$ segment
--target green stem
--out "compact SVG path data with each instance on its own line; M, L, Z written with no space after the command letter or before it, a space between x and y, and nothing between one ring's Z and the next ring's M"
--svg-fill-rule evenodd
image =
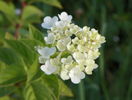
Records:
M103 92L105 96L105 100L110 100L107 88L106 87L105 79L104 74L104 69L105 65L104 61L105 63L104 58L104 50L102 47L100 50L101 54L99 59L100 67L100 80L101 78L100 82L101 80L101 85ZM106 21L106 14L105 7L102 7L102 13L101 20L102 18L101 22L102 20L101 25L101 32L104 36L105 35L106 29L106 24L107 26Z
M84 82L82 80L79 85L79 100L85 100L85 95Z
M132 77L130 83L131 84L129 84L127 96L127 100L131 100L132 90Z
M101 50L100 49L101 55L99 59L100 65L100 80L101 78L100 82L101 80L101 85L103 92L105 96L105 100L110 100L108 93L108 91L106 87L105 79L104 74L104 52L103 48Z

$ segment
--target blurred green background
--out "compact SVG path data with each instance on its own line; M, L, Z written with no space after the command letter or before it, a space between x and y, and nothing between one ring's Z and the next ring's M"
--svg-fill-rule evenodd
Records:
M0 0L0 100L132 100L132 43L132 0ZM88 26L92 28L96 28L100 33L106 37L106 42L100 50L101 54L100 58L96 61L99 65L99 68L95 70L91 76L87 75L85 79L79 84L75 85L69 81L62 81L58 76L52 75L48 76L44 74L39 70L38 55L33 46L39 45L44 46L43 37L47 34L45 30L41 28L41 24L43 20L44 16L54 16L62 12L62 11L66 11L68 14L73 15L73 19L74 23L80 26Z

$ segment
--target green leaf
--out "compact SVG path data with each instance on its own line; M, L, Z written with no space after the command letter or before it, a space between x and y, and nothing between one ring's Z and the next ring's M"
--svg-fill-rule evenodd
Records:
M29 30L30 38L33 39L41 41L43 44L44 41L42 32L41 32L33 26L31 25L29 25Z
M9 66L7 65L3 66L1 66L0 69L0 85L5 85L14 84L25 79L25 73L24 69L20 66L12 65Z
M5 87L0 87L0 97L5 96L10 94L16 90L16 87L14 86L9 86Z
M58 0L39 0L47 4L60 8L62 8L62 6Z
M0 48L0 85L7 85L16 83L25 79L25 74L24 65L22 60L12 49L6 48Z
M27 0L32 3L33 2L40 2L53 6L60 8L62 8L62 6L60 2L58 1L60 0Z
M21 63L21 60L18 56L14 51L14 50L7 48L0 48L0 61L4 62L6 64L10 65L14 64L17 65Z
M28 83L24 91L25 99L26 100L58 100L60 95L63 96L73 96L73 95L70 89L60 80L54 75L47 75L43 74L41 77L35 80L28 82Z
M22 20L26 23L31 23L40 21L40 17L43 16L43 12L34 6L29 5L25 7L23 11L22 18Z
M28 45L21 41L17 40L5 40L5 41L7 44L9 46L15 50L23 59L24 61L27 65L27 66L31 66L33 63L36 57L36 53L33 51L35 50L33 50L29 47L28 46Z
M36 46L44 46L44 43L41 42L37 40L33 39L20 39L22 40L18 40L20 41L27 45L29 48L36 52L35 49Z
M11 99L7 96L3 96L5 97L0 97L0 100L9 100Z
M5 32L2 30L0 30L0 39L4 39L5 35Z
M42 77L45 83L46 85L47 83L47 86L52 90L50 91L54 91L53 92L58 99L59 97L59 85L58 78L54 75L43 75L43 77ZM53 85L53 83L54 83L54 84Z
M59 83L60 89L59 87L60 95L63 96L67 96L72 97L73 95L73 94L70 88L69 88L64 84L65 83L60 80L59 81Z
M29 82L35 80L41 76L40 68L39 68L38 64L38 60L37 58L28 70L27 73L27 82Z
M57 100L57 99L54 94L53 92L47 85L43 79L44 78L39 78L39 79L34 81L29 84L27 84L26 88L24 90L24 94L25 100ZM54 84L56 84L55 82Z
M13 5L14 4L8 3L8 4L2 1L0 1L0 11L4 13L5 14L9 21L14 22L16 19L15 9Z

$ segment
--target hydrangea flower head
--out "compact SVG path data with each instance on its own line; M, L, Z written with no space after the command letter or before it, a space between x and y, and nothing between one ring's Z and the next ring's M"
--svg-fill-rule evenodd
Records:
M99 56L100 54L99 49L101 46L101 44L105 42L105 37L100 35L96 29L85 26L81 28L73 23L72 22L72 16L67 14L66 12L62 12L60 15L59 13L57 18L57 16L53 17L49 17L49 16L44 18L44 22L42 23L42 27L49 30L47 30L48 35L45 37L44 38L46 45L45 47L39 47L37 50L40 55L39 58L39 62L42 64L41 67L40 67L43 72L48 75L53 74L58 74L61 78L63 80L68 80L70 79L74 84L78 84L81 80L85 78L86 74L89 75L91 75L94 69L95 69L99 66L95 63L95 61Z

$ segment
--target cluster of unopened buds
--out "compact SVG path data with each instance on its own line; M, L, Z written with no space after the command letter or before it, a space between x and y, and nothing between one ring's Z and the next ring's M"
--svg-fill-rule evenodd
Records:
M44 18L42 25L43 28L48 29L47 32L48 33L46 37L44 37L44 39L46 46L44 47L38 47L37 50L40 55L39 58L39 62L42 64L40 68L43 71L48 75L53 74L58 74L63 80L67 80L71 79L71 80L74 84L78 84L81 80L85 78L85 74L91 75L93 70L97 68L99 66L95 63L95 59L97 59L98 58L100 54L99 49L101 46L101 44L105 42L105 37L100 35L97 30L93 29L94 28L90 29L89 27L85 26L82 28L78 26L71 22L72 18L72 16L67 14L66 12L62 12L60 15L59 13L57 18L57 16L51 17L48 16Z

